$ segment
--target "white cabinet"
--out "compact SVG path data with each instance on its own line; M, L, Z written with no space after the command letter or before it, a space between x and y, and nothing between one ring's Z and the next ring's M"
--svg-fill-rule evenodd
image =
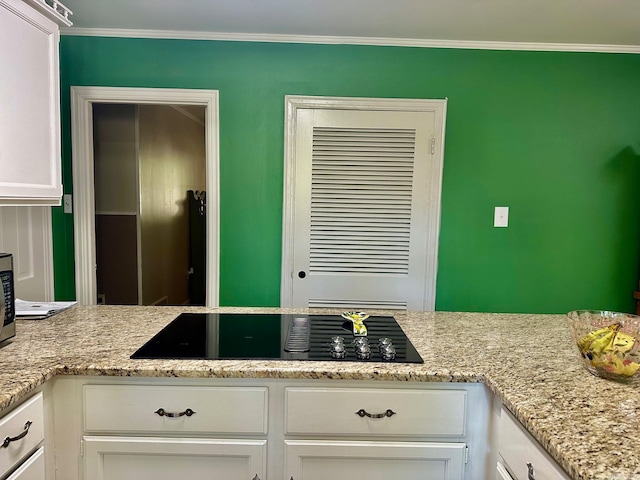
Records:
M84 434L81 441L84 459L84 478L88 480L132 480L137 479L172 480L185 477L191 480L208 480L215 478L231 480L265 479L267 439L263 438L267 433L267 414L268 402L267 389L263 387L228 387L101 385L85 385L83 390Z
M42 446L44 439L44 410L42 393L38 393L3 417L0 421L0 459L0 479L15 480L44 480L44 459Z
M89 432L112 433L116 432L167 433L190 434L196 433L241 434L252 434L263 435L267 433L268 390L264 387L204 387L109 385L85 385L84 390L84 429Z
M286 434L370 435L385 436L395 435L410 436L463 436L465 432L465 421L467 392L462 389L456 390L412 389L324 388L286 388Z
M264 474L266 455L266 440L229 440L178 438L92 437L83 438L85 461L85 478L95 480L138 480L142 479L165 480L185 479L192 480L211 480L212 478L228 480L250 480L255 478L264 479Z
M499 438L499 459L497 467L498 473L498 479L517 480L569 480L569 478L556 463L514 417L507 409L503 407L500 415Z
M351 480L361 478L369 480L459 480L464 477L465 451L466 447L464 443L416 442L344 441L298 441L286 440L286 478L296 480Z
M20 0L0 0L0 106L0 172L0 205L20 205L24 204L59 205L62 194L60 140L59 46L59 30L57 22L71 24L56 11L47 7L45 2L27 2ZM37 11L32 5L38 5L41 11ZM44 13L48 10L52 10L47 17Z
M285 388L285 435L296 438L285 438L286 478L296 480L349 480L354 478L408 480L463 480L465 473L467 446L464 442L467 392L463 389L397 389L353 388L293 388ZM446 438L452 441L439 441Z
M111 480L183 478L209 480L350 480L354 478L406 480L475 480L491 478L496 462L488 462L489 410L493 394L482 384L439 384L427 382L402 382L260 378L148 378L59 376L54 379L55 477L46 480Z

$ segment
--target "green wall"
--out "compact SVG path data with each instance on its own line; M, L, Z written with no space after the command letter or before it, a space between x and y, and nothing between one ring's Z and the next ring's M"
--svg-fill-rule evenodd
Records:
M220 109L221 305L279 306L283 164L284 100L285 94L371 97L448 98L436 310L550 313L586 308L633 311L640 250L640 55L543 52L524 52L333 45L282 44L62 36L61 43L61 73L63 137L63 175L66 193L71 193L70 86L90 85L107 86L197 88L220 90ZM54 242L56 298L73 299L73 219L56 208L54 212ZM509 228L492 228L494 206L510 206Z

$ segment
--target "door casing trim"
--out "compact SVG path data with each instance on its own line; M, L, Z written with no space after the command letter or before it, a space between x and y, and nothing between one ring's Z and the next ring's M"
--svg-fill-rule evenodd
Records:
M77 303L84 305L93 305L97 303L95 232L94 159L93 154L93 126L92 103L158 104L171 105L197 105L206 107L205 118L205 142L207 201L207 224L206 307L217 307L219 303L219 133L218 90L115 87L71 86L71 114L73 193L75 277Z

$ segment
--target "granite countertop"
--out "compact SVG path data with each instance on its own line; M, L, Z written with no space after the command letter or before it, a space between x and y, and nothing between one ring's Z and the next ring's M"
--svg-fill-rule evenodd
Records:
M151 307L77 306L48 319L35 321L18 320L16 338L0 348L0 411L20 401L37 387L56 375L100 375L154 377L338 379L432 382L483 382L489 387L575 480L640 480L640 388L616 383L594 377L583 368L572 342L564 315L540 315L430 312L392 312L424 360L424 364L407 364L270 361L130 360L129 356L182 311L266 312L303 313L308 310L183 307Z

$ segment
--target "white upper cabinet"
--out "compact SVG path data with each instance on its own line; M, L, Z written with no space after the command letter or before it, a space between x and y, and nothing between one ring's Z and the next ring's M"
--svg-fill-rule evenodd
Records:
M0 0L0 205L59 205L62 194L61 171L59 65L59 23L69 25L68 10L57 2L10 0Z

